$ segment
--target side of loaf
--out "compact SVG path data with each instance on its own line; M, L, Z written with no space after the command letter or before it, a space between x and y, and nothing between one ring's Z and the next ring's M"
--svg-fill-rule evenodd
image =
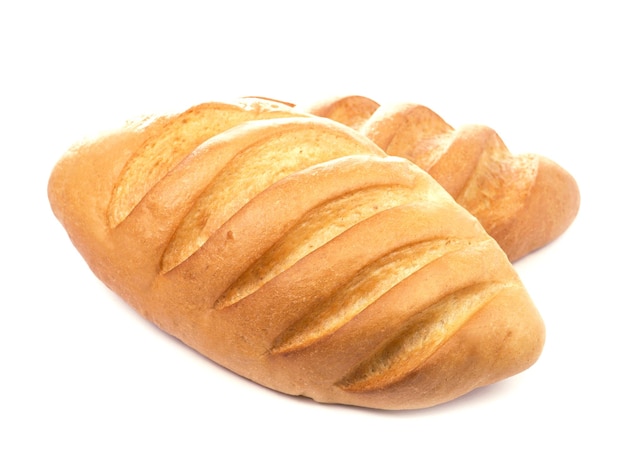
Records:
M433 176L460 204L477 217L488 233L496 239L511 261L517 260L549 243L561 235L573 222L579 209L580 195L576 181L566 170L548 158L535 154L512 155L494 129L481 125L467 125L456 129L447 124L441 117L427 107L412 103L399 103L380 105L369 98L354 95L327 99L302 110L316 115L332 119L353 128L372 140L388 154L409 159Z
M387 409L411 409L433 406L525 370L538 359L545 337L542 319L504 253L483 227L425 172L407 160L389 156L369 140L338 122L293 112L288 106L258 98L231 103L206 103L179 114L155 118L147 124L133 125L73 148L56 164L49 181L48 194L53 211L94 273L144 317L214 361L262 385L288 394L307 396L318 401Z

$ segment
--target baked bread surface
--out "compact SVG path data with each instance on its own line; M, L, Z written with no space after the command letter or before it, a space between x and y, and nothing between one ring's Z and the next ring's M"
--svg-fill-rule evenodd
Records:
M337 122L297 113L284 104L258 99L229 103L206 103L182 113L133 124L73 148L64 155L53 170L47 189L52 209L95 274L144 317L214 361L255 382L287 394L307 396L318 401L387 409L411 409L433 406L525 370L537 360L544 342L544 323L505 254L484 228L423 170L405 159L389 156L368 139Z

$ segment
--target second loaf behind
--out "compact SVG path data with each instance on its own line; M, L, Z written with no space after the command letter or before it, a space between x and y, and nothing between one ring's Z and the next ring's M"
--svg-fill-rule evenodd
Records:
M512 262L553 241L567 229L576 217L580 202L580 195L576 181L566 170L546 157L535 154L512 155L494 129L481 125L467 125L456 129L447 124L441 117L427 107L412 103L381 104L362 96L346 96L323 100L303 110L346 124L372 140L389 154L409 159L433 176L460 204L477 217L489 234L495 238Z

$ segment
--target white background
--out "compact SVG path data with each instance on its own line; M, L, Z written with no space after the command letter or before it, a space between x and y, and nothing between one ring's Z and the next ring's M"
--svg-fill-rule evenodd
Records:
M3 2L0 7L1 278L0 329L0 453L63 453L336 452L569 452L624 453L625 357L624 227L625 73L625 17L619 1L435 2L366 1L298 2L261 1L185 2L60 2ZM274 393L225 371L146 323L93 277L50 212L45 192L50 168L72 142L146 112L237 96L256 95L303 103L336 94L362 94L381 102L408 101L426 104L453 126L478 122L495 128L513 153L531 152L548 156L570 171L579 182L583 202L576 222L557 242L514 264L546 321L548 339L540 362L522 374L439 407L422 411L386 412L319 404Z

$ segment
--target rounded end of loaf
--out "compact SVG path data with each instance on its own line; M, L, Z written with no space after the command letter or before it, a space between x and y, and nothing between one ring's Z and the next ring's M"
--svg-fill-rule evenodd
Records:
M510 261L515 261L553 241L566 231L577 215L580 204L580 192L576 181L572 175L559 165L547 158L537 155L538 160L535 180L523 207L508 222L498 226L494 231L489 232L498 242L506 252Z
M357 404L388 410L404 410L428 408L454 400L477 389L485 387L519 374L533 366L538 360L544 348L546 333L542 317L520 288L508 288L495 297L489 304L476 314L447 342L415 372L393 386L376 391L362 393L353 396L361 400Z

